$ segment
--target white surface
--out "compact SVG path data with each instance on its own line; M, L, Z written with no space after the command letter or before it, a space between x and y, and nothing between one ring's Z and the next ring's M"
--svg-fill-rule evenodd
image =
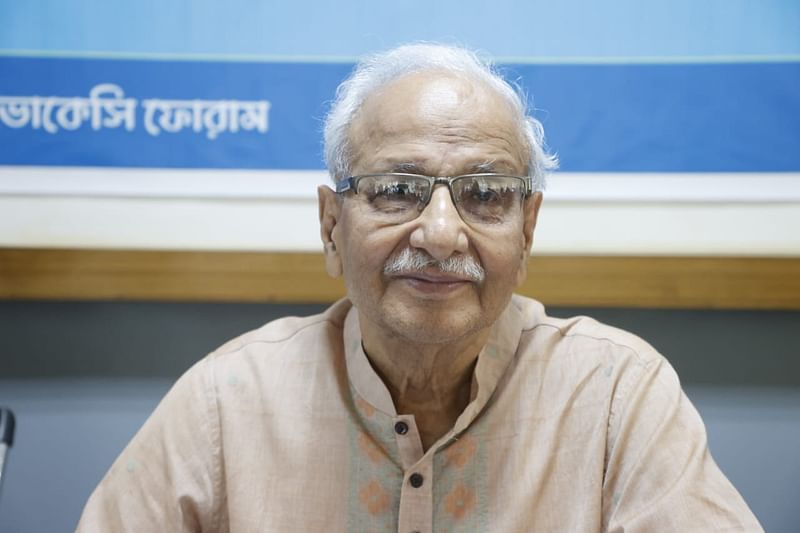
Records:
M277 171L0 167L0 247L132 248L137 249L307 251L321 251L315 187L328 180L324 171L285 172ZM535 252L558 254L592 254L800 256L800 174L557 174L550 179L536 234Z
M102 197L150 197L219 199L224 198L280 198L314 198L317 185L329 182L327 171L256 170L236 169L163 169L78 167L0 166L0 195L32 195ZM570 173L558 172L550 178L547 189L548 197L561 201L724 202L800 202L800 173Z

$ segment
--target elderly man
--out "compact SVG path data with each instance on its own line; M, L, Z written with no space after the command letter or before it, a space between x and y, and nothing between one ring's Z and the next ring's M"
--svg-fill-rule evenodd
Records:
M527 115L522 98L486 65L464 49L411 44L365 60L339 90L326 124L326 156L336 188L319 187L319 212L327 273L344 278L348 296L317 317L281 319L231 341L198 363L181 378L114 465L90 499L78 528L82 531L370 532L492 531L760 531L759 524L708 454L703 424L683 393L673 369L651 346L632 335L584 318L565 320L548 317L538 302L511 294L524 277L542 195L543 176L555 163L543 150L541 125Z

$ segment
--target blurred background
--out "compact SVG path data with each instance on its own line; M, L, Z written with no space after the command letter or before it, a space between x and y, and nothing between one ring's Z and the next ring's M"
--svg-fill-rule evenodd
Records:
M323 274L317 225L316 186L328 180L322 160L321 122L334 91L360 55L416 40L464 44L497 61L503 74L523 87L562 165L548 183L524 294L542 299L554 316L586 314L642 335L671 361L706 423L712 454L770 532L796 532L800 526L800 454L800 74L800 4L791 0L731 0L652 2L534 1L340 2L180 1L0 0L0 367L0 404L17 413L17 431L0 496L0 532L72 531L91 490L179 374L225 340L280 316L314 314L343 293L343 287Z

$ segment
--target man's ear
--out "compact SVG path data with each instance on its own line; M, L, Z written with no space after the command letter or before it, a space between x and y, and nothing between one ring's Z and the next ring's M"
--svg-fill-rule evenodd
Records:
M325 259L325 265L328 275L334 278L340 277L343 271L341 259L337 241L337 225L339 221L341 209L341 203L335 192L329 187L321 184L318 188L318 197L320 228L320 235L323 243Z
M523 208L524 209L523 220L523 246L521 254L521 263L518 271L517 286L521 285L527 277L527 265L533 241L533 236L537 221L539 211L543 198L542 192L538 191L525 200Z

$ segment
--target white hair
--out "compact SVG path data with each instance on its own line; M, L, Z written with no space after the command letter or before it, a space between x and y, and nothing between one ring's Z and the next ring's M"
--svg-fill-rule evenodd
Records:
M440 71L470 78L485 83L507 101L517 118L520 136L524 140L529 153L528 174L532 178L534 190L543 190L547 173L557 167L557 158L545 151L543 125L528 113L527 100L522 88L505 80L490 62L480 58L473 52L461 47L437 44L420 43L400 46L391 50L366 57L357 64L351 76L339 85L330 111L324 122L324 147L326 163L334 182L349 176L352 150L349 144L349 130L364 101L377 90L392 81L409 74L421 71Z

